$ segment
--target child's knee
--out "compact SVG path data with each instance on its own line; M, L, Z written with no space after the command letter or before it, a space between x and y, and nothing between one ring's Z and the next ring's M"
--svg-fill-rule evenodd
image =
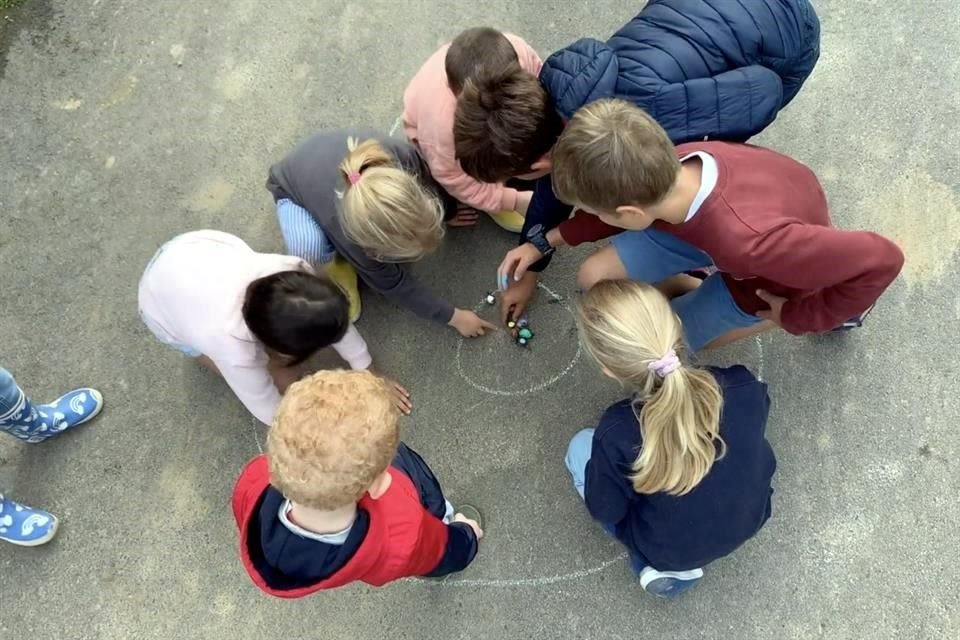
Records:
M581 430L575 434L569 443L565 458L566 464L571 470L575 469L582 469L590 459L592 451L592 441L595 429L591 428Z
M578 270L577 279L578 288L582 291L586 291L593 287L596 283L606 279L610 279L602 261L596 254L586 259L581 265Z

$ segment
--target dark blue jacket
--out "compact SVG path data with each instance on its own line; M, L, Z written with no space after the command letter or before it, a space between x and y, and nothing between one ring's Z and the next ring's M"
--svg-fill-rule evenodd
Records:
M769 405L766 385L755 378L745 367L737 365L729 368L710 368L721 388L724 402L720 422L720 434L726 445L725 457L715 461L709 472L692 491L680 497L661 493L645 495L635 493L629 475L642 444L640 426L629 399L616 404L606 411L593 437L591 457L586 468L585 501L590 513L629 548L635 562L662 570L688 570L701 567L732 552L755 534L771 515L771 480L776 468L774 453L765 436Z
M590 38L582 39L548 57L539 75L561 116L568 119L583 105L602 97L624 98L643 108L662 125L675 144L708 138L741 142L765 129L775 118L778 112L793 99L813 69L819 55L819 20L808 0L652 0L605 43Z
M599 98L616 97L635 103L657 120L675 144L708 138L726 141L744 141L766 128L798 92L819 58L820 27L818 17L808 0L652 0L605 43L589 38L581 39L549 56L539 76L560 115L567 120L582 106ZM549 230L569 217L571 208L555 198L549 175L538 180L519 241L526 242L528 229L538 224ZM531 268L540 272L550 261L545 257Z

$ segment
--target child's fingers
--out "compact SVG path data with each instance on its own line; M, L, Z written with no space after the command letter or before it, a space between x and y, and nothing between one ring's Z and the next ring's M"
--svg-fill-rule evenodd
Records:
M408 391L405 387L398 383L394 383L394 386L397 392L399 392L402 396L407 397L411 396L410 395Z
M512 309L513 317L518 319L522 317L524 314L526 303L518 303L514 304Z
M519 281L522 279L530 265L526 260L520 260L517 264L514 271L514 280Z

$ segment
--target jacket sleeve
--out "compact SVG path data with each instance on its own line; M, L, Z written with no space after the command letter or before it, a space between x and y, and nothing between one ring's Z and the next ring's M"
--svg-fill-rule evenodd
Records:
M368 369L372 363L372 359L366 342L355 326L351 323L341 340L331 346L350 367L355 370Z
M607 44L591 38L585 38L576 41L564 48L550 55L541 68L540 79L560 116L568 121L580 107L601 98L612 97L615 92L620 71L617 57L614 52Z
M781 106L783 89L781 80L777 74L762 66L754 65L733 70L708 78L697 78L661 86L652 102L652 115L664 128L675 144L706 139L730 141L745 141L773 122Z
M605 223L597 216L589 214L579 209L574 212L572 217L561 223L558 227L560 233L567 245L573 246L606 238L624 231L624 229L612 226Z
M894 243L873 232L840 230L831 227L792 223L764 237L762 250L755 251L754 271L756 275L793 288L811 290L810 294L790 299L782 308L781 321L784 329L793 334L827 331L865 310L874 303L900 272L904 259L902 252Z
M409 309L421 317L445 324L452 318L454 308L452 304L435 295L398 264L392 263L381 263L368 256L357 245L337 245L338 252L355 267L360 278L372 289L399 305Z
M478 549L478 541L471 527L465 523L458 522L447 525L448 535L446 547L439 563L435 569L429 573L426 577L438 577L463 570L475 559Z
M253 365L249 366L236 365L218 358L213 354L211 358L227 384L251 414L267 426L271 425L274 414L280 402L281 397L266 366Z
M533 194L518 242L521 245L527 242L529 230L536 224L542 224L546 231L556 227L570 216L573 207L562 202L554 195L549 174L536 181ZM551 255L543 258L530 267L530 271L539 272L545 269L550 263Z

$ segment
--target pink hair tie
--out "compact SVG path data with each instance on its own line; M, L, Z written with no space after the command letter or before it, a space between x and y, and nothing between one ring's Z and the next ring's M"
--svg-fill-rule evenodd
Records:
M348 180L351 185L355 185L359 182L361 178L361 174L358 172L352 172L347 175Z
M659 377L664 378L671 373L681 367L681 362L675 351L671 348L664 356L657 360L653 361L648 364L648 370L654 371Z

